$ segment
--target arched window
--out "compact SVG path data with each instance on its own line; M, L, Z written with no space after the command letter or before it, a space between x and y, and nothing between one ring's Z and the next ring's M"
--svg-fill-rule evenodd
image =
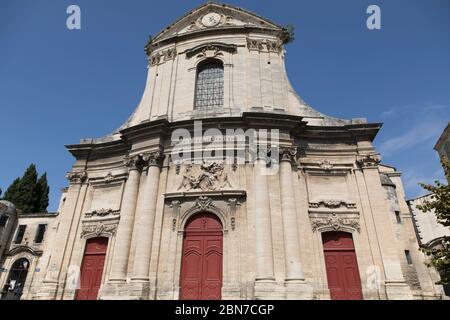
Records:
M219 108L223 106L224 90L224 71L223 64L220 60L210 59L199 64L197 71L197 75L195 91L195 109L200 110Z
M3 300L20 300L26 280L30 263L27 259L21 258L14 262L11 268L8 279L2 291L1 298Z

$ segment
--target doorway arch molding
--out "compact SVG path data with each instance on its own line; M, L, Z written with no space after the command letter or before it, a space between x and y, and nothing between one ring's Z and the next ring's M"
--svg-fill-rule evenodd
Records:
M165 194L165 201L166 205L165 212L169 216L171 213L172 223L172 231L182 234L189 219L198 213L207 212L214 214L219 218L223 226L223 230L224 234L235 230L237 217L241 206L246 202L246 191L218 191L216 192L201 192L183 193Z
M187 224L190 219L196 215L202 213L209 213L213 214L218 217L221 222L223 229L224 233L228 232L228 228L230 217L223 210L218 207L214 205L213 199L206 197L199 197L195 202L194 206L191 207L184 212L180 217L179 232L184 232Z

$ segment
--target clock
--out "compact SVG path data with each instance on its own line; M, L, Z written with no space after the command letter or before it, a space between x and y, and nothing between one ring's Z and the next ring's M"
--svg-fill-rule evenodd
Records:
M217 13L209 13L204 16L201 21L204 26L208 27L212 27L216 26L220 23L221 17L221 15Z

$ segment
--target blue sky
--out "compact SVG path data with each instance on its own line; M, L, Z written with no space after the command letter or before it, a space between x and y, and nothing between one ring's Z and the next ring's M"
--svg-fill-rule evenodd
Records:
M155 34L204 1L90 0L0 0L0 135L1 139L0 168L0 186L3 190L34 161L40 173L47 172L51 189L50 211L56 211L61 189L67 185L65 178L74 161L63 145L78 143L80 138L101 137L113 131L129 117L141 98L146 80L146 59L143 48L149 35ZM305 101L321 112L341 118L367 117L370 122L383 122L384 126L375 143L385 162L404 172L404 181L408 197L414 197L423 193L417 183L443 179L443 173L433 146L450 119L450 0L345 1L325 0L303 1L281 0L276 1L260 0L233 1L229 3L243 7L283 25L292 24L296 27L296 41L287 46L287 68L293 86ZM369 31L366 26L366 9L371 4L380 5L382 12L382 31ZM80 5L82 17L82 30L70 31L66 28L66 8L71 4Z

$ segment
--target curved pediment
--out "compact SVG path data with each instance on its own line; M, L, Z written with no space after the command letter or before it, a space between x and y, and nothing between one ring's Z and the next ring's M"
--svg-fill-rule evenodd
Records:
M212 42L210 43L202 44L195 47L186 51L185 53L188 58L189 58L203 51L204 50L219 50L232 53L236 53L237 51L237 47L236 45L221 43L216 42Z
M244 9L223 4L207 3L192 11L184 16L155 36L152 42L155 43L165 39L190 33L203 30L208 30L221 28L238 27L255 27L270 30L275 30L282 31L283 28L267 19L257 15Z
M23 252L28 253L34 256L41 256L43 252L42 250L36 250L28 246L17 246L8 251L6 255L11 256L13 256Z

